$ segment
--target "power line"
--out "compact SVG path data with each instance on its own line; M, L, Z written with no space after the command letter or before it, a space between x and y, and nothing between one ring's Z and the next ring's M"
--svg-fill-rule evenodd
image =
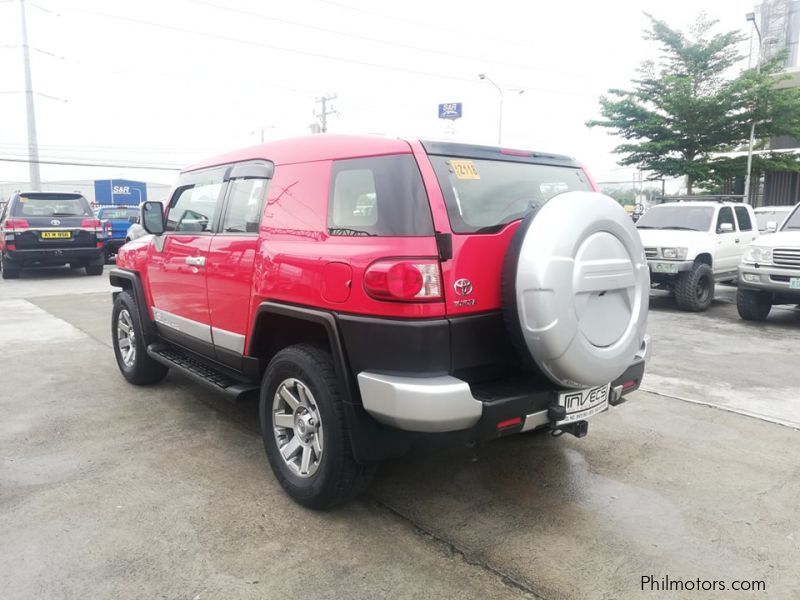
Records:
M296 49L223 35L133 18L90 10L72 7L68 10L80 13L152 27L236 43L244 45L263 48L328 60L394 71L443 79L469 82L474 83L474 79L470 77L461 77L453 75L446 75L403 67L353 59L314 52L306 50Z
M180 171L182 167L171 167L151 165L139 165L116 163L104 163L68 161L42 160L35 160L36 164L58 165L69 166L99 167L137 169L150 170ZM0 156L0 162L25 163L31 163L31 159L17 158L8 158Z
M473 55L468 55L442 50L371 37L359 34L336 30L314 25L266 15L256 12L216 4L205 0L185 0L189 2L233 13L243 14L265 20L332 34L391 46L466 60L475 61L522 69L577 75L577 73L568 73L551 69L535 67L519 63L511 63Z
M526 48L528 50L534 50L534 46L515 40L511 40L495 37L487 36L482 32L477 32L437 25L393 15L389 15L384 13L330 0L316 0L316 1L340 8L369 15L376 16L383 19L406 23L418 27L422 27L455 33L460 35L473 36L481 35L484 39L490 39L502 43Z
M235 43L249 46L262 48L327 60L416 75L420 75L440 79L467 82L473 84L477 84L477 78L437 73L393 65L365 61L275 45L218 34L124 16L71 7L67 10L79 13L151 27ZM594 94L534 87L515 84L503 84L504 86L534 92L595 98Z

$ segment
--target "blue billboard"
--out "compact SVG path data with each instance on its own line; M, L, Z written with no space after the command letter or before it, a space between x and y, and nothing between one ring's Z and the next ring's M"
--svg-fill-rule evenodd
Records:
M95 194L95 203L102 205L122 205L137 206L142 202L147 201L147 187L145 182L135 181L123 179L113 179L109 180L97 180L94 182Z
M446 119L455 120L462 117L462 105L461 101L456 103L444 103L438 105L438 117L441 119Z

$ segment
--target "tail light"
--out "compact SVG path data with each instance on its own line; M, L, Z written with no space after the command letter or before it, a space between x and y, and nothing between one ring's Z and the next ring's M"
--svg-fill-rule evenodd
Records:
M10 219L12 218L6 220L4 227L6 232L12 233L16 230L21 230L28 229L30 226L28 221L24 219Z
M376 299L382 300L415 302L441 300L442 296L441 274L438 259L393 259L374 262L367 268L364 278L364 287L368 294Z
M110 220L105 223L105 235L107 238L111 238L113 234L113 225Z
M81 228L100 230L102 227L102 222L98 219L83 219L81 223Z

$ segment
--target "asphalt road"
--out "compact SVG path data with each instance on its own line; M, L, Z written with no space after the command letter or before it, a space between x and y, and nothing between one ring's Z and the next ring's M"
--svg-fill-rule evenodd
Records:
M233 406L175 375L153 388L133 388L118 375L109 343L110 288L106 279L51 269L0 284L0 599L54 598L547 598L800 598L800 410L798 362L792 344L800 327L798 310L777 310L766 325L741 323L731 302L736 290L722 287L710 312L699 316L676 312L669 297L653 297L650 327L655 353L643 386L627 403L591 420L589 437L522 435L478 448L419 449L411 456L384 464L367 496L345 507L320 514L302 509L286 498L269 472L258 435L255 406ZM766 592L642 592L641 577L693 580L764 580Z

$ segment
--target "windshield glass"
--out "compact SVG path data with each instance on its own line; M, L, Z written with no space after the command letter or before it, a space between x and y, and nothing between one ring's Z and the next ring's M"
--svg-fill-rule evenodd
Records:
M644 229L674 229L704 231L709 230L714 212L714 207L706 207L673 205L669 206L661 205L650 209L637 221L637 228Z
M138 209L132 208L105 208L98 211L98 218L103 219L127 219L131 217L137 217L139 213Z
M445 199L452 230L457 233L487 233L497 231L505 225L524 216L533 209L559 193L575 190L591 191L590 184L580 168L489 160L470 159L440 156L430 156Z
M94 217L86 198L78 195L37 194L29 196L20 196L13 209L13 216L37 217L80 216Z
M796 208L786 220L781 230L796 230L800 229L800 206Z
M781 209L762 211L757 210L755 213L759 231L766 231L768 222L776 222L778 228L789 213L791 209L787 208L782 210Z

